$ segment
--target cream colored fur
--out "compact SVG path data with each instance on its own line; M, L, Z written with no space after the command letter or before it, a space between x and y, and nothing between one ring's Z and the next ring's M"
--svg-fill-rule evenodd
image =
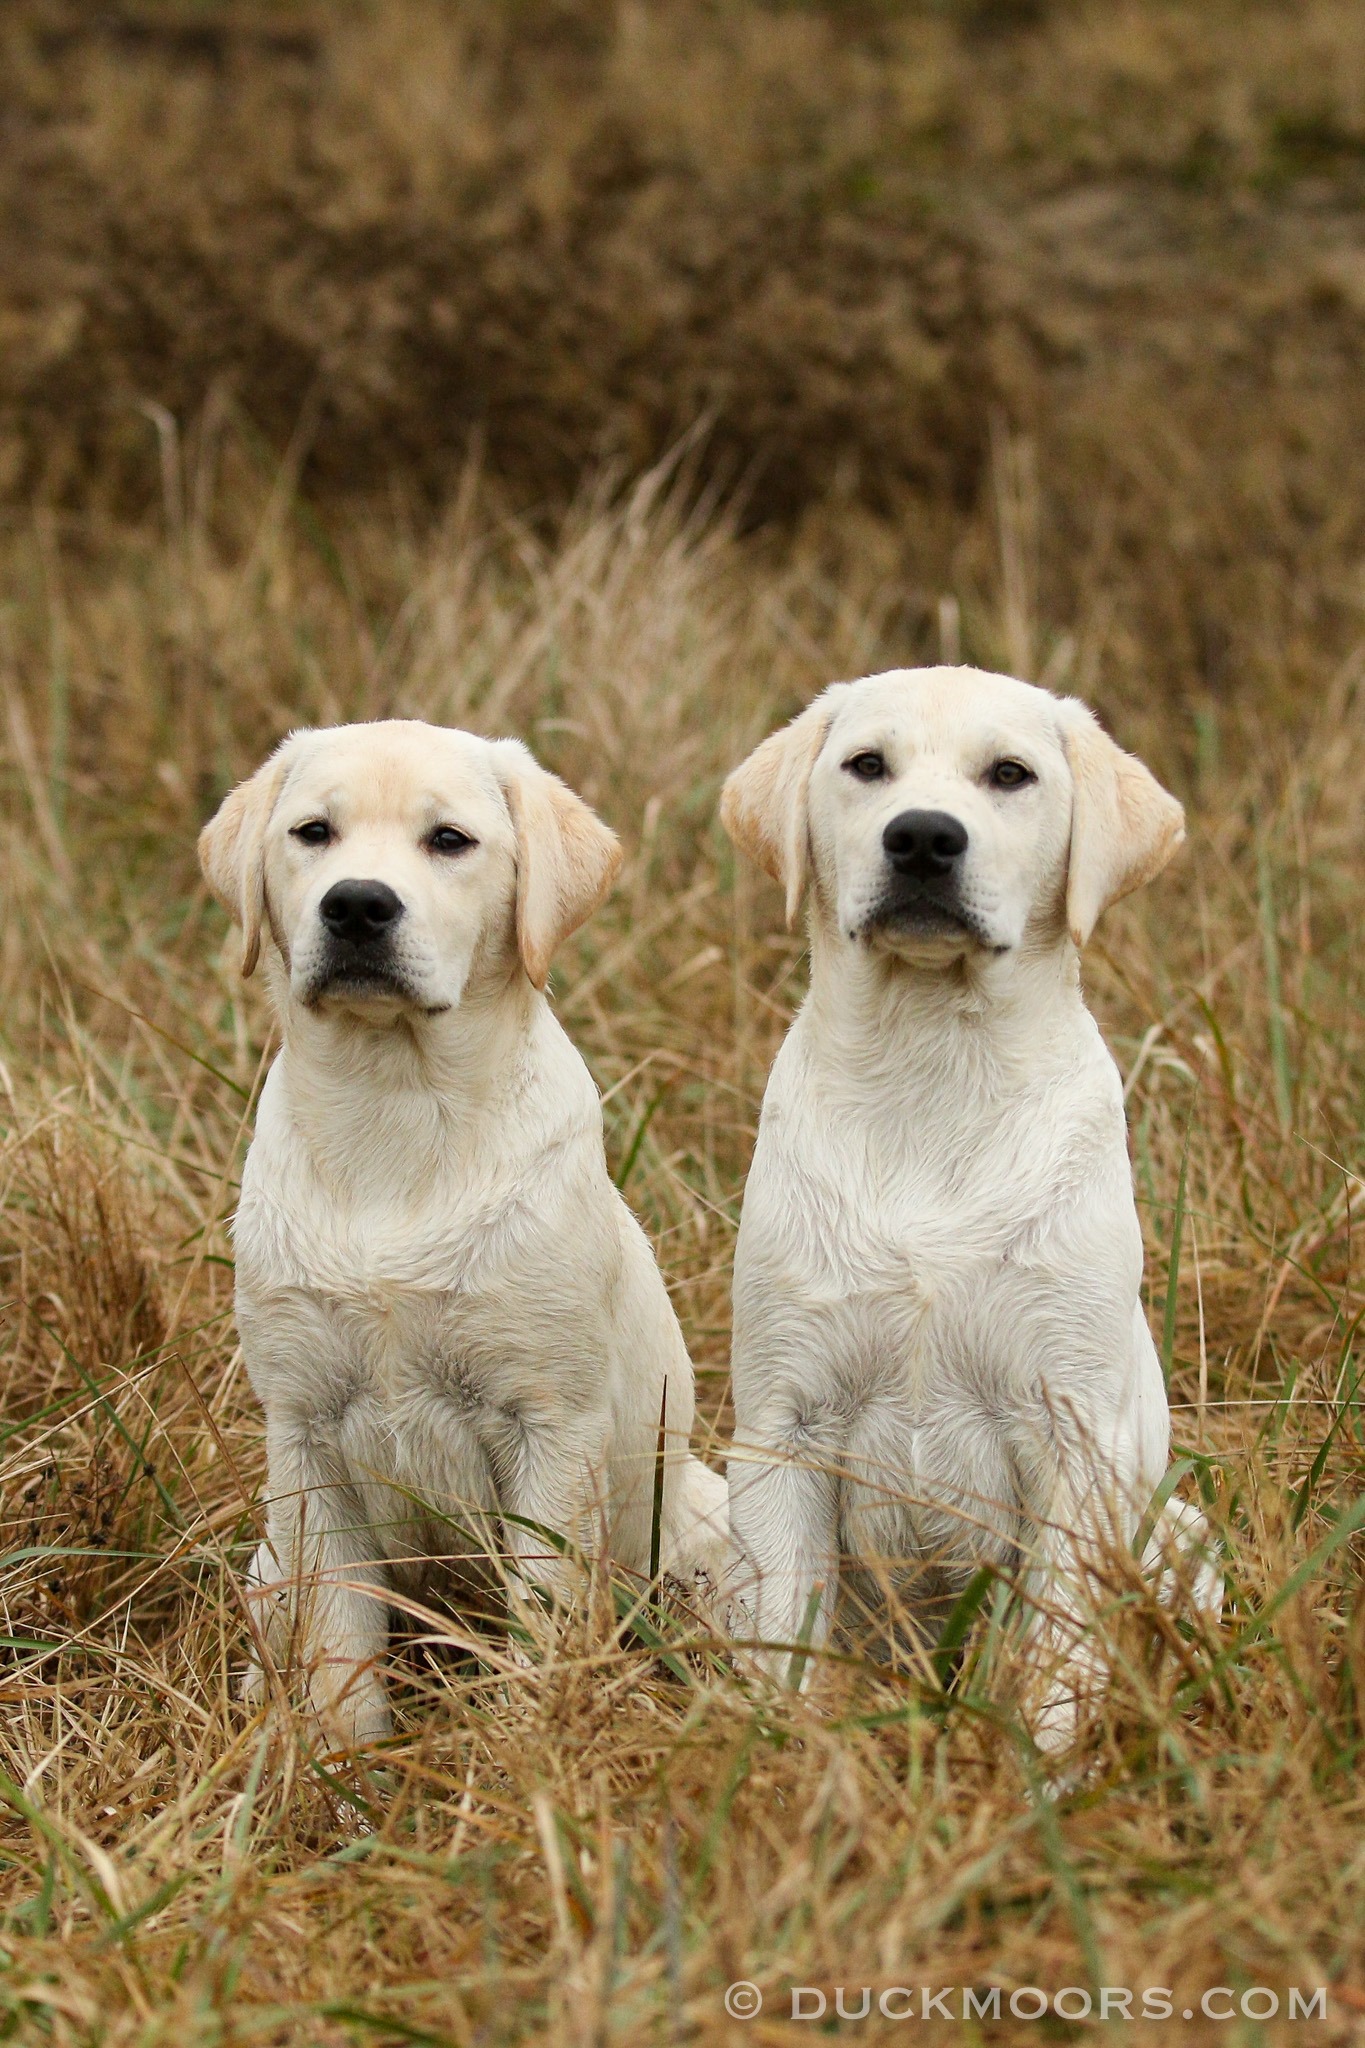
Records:
M979 1562L1026 1562L1040 1614L1033 1645L1049 1675L1033 1713L1040 1740L1065 1742L1079 1697L1100 1675L1085 1630L1087 1568L1114 1537L1130 1542L1168 1462L1169 1416L1163 1377L1141 1305L1142 1245L1131 1185L1120 1078L1081 993L1078 952L1108 904L1158 874L1184 837L1181 806L1107 737L1084 705L971 668L899 671L829 688L732 774L721 809L731 836L786 889L789 922L808 887L811 990L772 1068L744 1204L735 1265L733 1526L751 1574L756 1631L771 1645L827 1641L841 1572L896 1581L930 1626ZM906 812L945 814L965 831L952 915L900 907L882 833ZM1201 1554L1202 1519L1175 1503L1155 1529L1148 1563L1186 1553L1197 1599L1216 1612L1221 1580ZM1030 779L1012 788L993 783L999 762L1017 762Z
M472 1526L516 1558L521 1581L570 1594L575 1572L529 1522L591 1551L601 1539L629 1572L648 1572L657 1427L668 1387L662 1563L677 1574L724 1574L725 1484L688 1452L694 1390L691 1363L647 1241L607 1175L597 1089L543 994L555 946L594 910L620 866L615 836L520 744L400 721L296 733L225 802L200 839L208 882L244 931L244 972L261 958L284 1040L264 1086L235 1225L238 1322L246 1363L267 1418L268 1534L253 1571L277 1657L293 1639L328 1734L347 1743L383 1735L390 1722L380 1673L393 1591L420 1594ZM320 905L336 882L383 881L402 903L375 986L340 975ZM445 826L469 841L440 852L431 836ZM329 842L310 846L297 835L327 825Z

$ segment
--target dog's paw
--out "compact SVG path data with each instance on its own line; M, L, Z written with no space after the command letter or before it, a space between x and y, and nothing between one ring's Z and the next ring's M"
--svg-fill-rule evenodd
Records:
M1225 1587L1220 1548L1201 1510L1187 1502L1174 1498L1166 1504L1153 1529L1144 1554L1143 1566L1156 1585L1158 1599L1166 1607L1177 1608L1185 1598L1205 1622L1217 1627L1221 1619Z

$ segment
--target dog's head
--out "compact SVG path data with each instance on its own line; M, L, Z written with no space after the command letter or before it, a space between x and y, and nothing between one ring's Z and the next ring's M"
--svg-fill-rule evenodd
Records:
M276 996L311 1010L341 1009L375 1023L450 1011L483 973L505 976L518 959L534 986L544 988L555 949L600 903L621 864L617 840L588 807L515 740L492 741L415 721L386 721L292 734L256 774L233 790L199 838L200 861L213 892L243 929L245 974L266 948Z
M945 965L965 956L1006 953L1030 939L1069 936L1083 946L1105 908L1158 873L1184 838L1183 811L1141 763L1112 743L1087 707L1016 680L969 669L895 671L828 688L791 724L768 739L729 777L722 800L722 819L735 842L786 888L789 923L811 881L822 919L845 939L925 966Z

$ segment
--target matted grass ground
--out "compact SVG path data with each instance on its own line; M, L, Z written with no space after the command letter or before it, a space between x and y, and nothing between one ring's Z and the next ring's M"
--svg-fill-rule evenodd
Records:
M1365 1864L1360 1777L1365 1661L1357 1343L1365 1042L1358 921L1365 862L1365 642L1343 662L1310 583L1266 603L1260 687L1235 704L1147 687L1141 633L1086 578L1071 616L1039 616L1037 565L1052 544L1026 447L998 432L988 509L965 524L949 585L914 594L895 537L850 518L781 541L739 540L668 471L586 495L548 538L504 515L474 477L434 531L379 513L327 526L229 430L185 458L168 434L166 521L132 532L42 514L11 521L0 548L3 822L0 826L0 1196L4 1653L0 1693L0 2031L55 2044L785 2040L819 2029L789 2018L789 1986L957 1987L917 2038L1071 2038L1081 2025L1007 2018L1013 1987L1172 1986L1181 2039L1356 2039L1365 2010ZM1050 1802L1000 1705L998 1634L980 1617L960 1668L905 1678L836 1666L819 1702L754 1699L719 1661L669 1662L595 1609L539 1669L406 1653L395 1741L365 1770L320 1760L307 1725L251 1718L233 1699L246 1638L240 1584L264 1471L260 1422L234 1341L227 1223L271 1028L193 864L197 824L288 724L405 712L524 736L622 830L629 860L613 898L562 956L555 1001L603 1087L610 1156L652 1235L696 1358L707 1421L724 1430L730 1253L763 1078L802 987L802 943L781 929L776 893L735 860L714 816L722 774L821 682L948 647L1091 695L1190 802L1191 846L1168 876L1106 920L1086 976L1127 1083L1153 1324L1170 1361L1177 1439L1227 1545L1230 1596L1221 1640L1162 1625L1138 1592L1115 1587L1120 1672L1081 1787ZM1205 2020L1198 1997L1209 1986L1328 1987L1326 2021ZM747 1978L765 1994L758 2019L728 2019L722 1990ZM1004 1992L1003 2020L960 2018L964 1986ZM874 2008L856 2039L902 2037Z

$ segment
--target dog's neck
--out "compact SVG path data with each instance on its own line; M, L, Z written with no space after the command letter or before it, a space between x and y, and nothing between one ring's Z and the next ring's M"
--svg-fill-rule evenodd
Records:
M1081 995L1078 956L1069 941L1026 944L1003 955L969 955L947 966L923 966L844 938L813 916L811 924L811 985L803 1013L807 1043L855 1089L881 1105L924 1087L937 1094L950 1087L987 1102L1033 1083L1054 1058L1065 1061L1082 1033L1093 1029Z
M507 1130L526 1126L525 1100L534 1083L533 1041L551 1018L547 1004L518 969L505 986L467 994L456 1008L437 1016L403 1015L389 1023L371 1025L336 1008L311 1011L288 1005L278 1069L291 1120L324 1183L405 1198L436 1189L481 1153L505 1140Z

